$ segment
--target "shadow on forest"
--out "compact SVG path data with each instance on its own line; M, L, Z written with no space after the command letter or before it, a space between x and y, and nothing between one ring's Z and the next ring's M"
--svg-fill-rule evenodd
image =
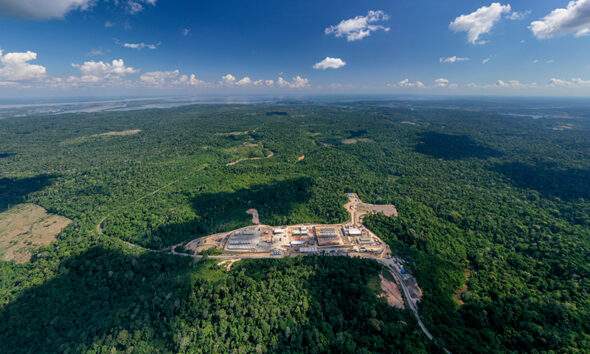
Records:
M517 162L503 164L496 165L493 170L500 173L509 179L512 184L519 188L526 188L535 190L545 197L557 197L566 200L574 200L579 198L590 199L590 169L561 168L555 164L551 163L546 163L528 164Z
M503 154L499 151L486 146L474 140L470 136L464 135L455 135L432 132L426 132L419 135L420 142L415 147L415 151L430 156L446 160L459 160L471 158L475 158L484 159L492 157L498 157Z
M206 352L254 352L258 350L276 352L308 351L329 352L355 352L361 348L381 352L403 351L409 345L421 347L423 343L410 314L389 309L367 285L371 277L376 277L379 267L376 263L365 260L336 257L310 257L279 260L242 261L231 274L223 272L212 262L194 263L191 258L153 253L132 256L110 248L94 247L79 255L61 262L59 275L37 287L26 290L17 298L0 310L0 353L30 352L174 352L195 350Z
M53 176L47 175L37 175L39 176L24 178L0 178L0 213L15 205L24 202L29 194L41 190L50 185L54 178Z
M8 158L13 156L16 155L15 153L11 152L1 152L0 150L0 159Z
M291 214L297 205L304 203L310 199L311 195L310 189L313 182L311 178L298 178L261 185L257 185L231 192L208 193L197 196L192 202L193 207L199 217L191 222L179 224L169 224L161 226L155 233L161 241L162 245L151 245L158 247L172 245L202 235L211 234L250 225L253 218L245 212L252 207L258 210L262 223L274 225L288 224L292 220Z
M180 304L180 296L185 297L188 292L188 277L184 277L190 269L191 260L179 257L157 255L152 253L139 256L126 255L121 252L95 247L80 255L62 262L60 266L61 275L37 287L26 290L13 302L5 306L0 313L0 353L25 352L35 353L46 352L83 352L95 342L111 337L114 343L131 344L139 351L159 351L142 345L153 338L146 338L146 334L158 337L167 331L165 321L173 317ZM132 337L135 330L144 332L139 338Z

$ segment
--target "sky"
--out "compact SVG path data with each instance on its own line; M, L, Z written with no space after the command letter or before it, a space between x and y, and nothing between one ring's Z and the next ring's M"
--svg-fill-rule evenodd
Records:
M155 95L258 94L358 94L590 96L590 0L516 0L501 2L465 0L375 0L312 0L214 0L0 0L0 97Z

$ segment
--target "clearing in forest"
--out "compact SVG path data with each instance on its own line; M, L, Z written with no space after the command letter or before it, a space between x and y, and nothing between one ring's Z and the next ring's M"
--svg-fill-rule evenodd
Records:
M40 247L48 245L53 242L59 233L71 223L70 219L61 216L50 214L43 208L34 204L20 204L7 211L0 213L0 258L7 261L14 261L17 263L25 263L29 261L34 250Z
M396 308L401 309L405 309L404 301L401 293L397 285L394 280L389 279L380 274L381 286L382 293L380 297L384 297L389 305Z
M228 154L232 155L232 160L225 165L228 166L232 166L244 161L252 161L257 160L268 159L274 156L273 152L267 149L265 149L262 143L254 143L246 142L242 144L242 145L225 149Z
M346 138L348 139L344 139L340 142L345 145L350 145L365 142L372 142L372 140L368 138Z
M252 224L257 225L261 224L260 223L259 214L257 210L258 209L251 208L246 211L246 213L252 216Z
M89 137L110 137L129 136L138 134L142 131L139 129L130 129L132 130L119 131L115 131L107 132L99 134L92 135Z
M128 129L130 130L118 131L113 131L85 136L83 136L76 138L67 140L62 143L68 145L77 145L88 142L103 139L107 139L117 137L124 137L131 136L139 134L143 130L137 129Z

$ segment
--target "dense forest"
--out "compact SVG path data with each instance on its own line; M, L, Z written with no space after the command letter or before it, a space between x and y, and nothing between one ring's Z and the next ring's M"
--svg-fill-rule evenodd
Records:
M540 118L503 114L454 102L451 109L439 103L359 102L342 104L314 104L198 105L171 109L36 116L0 120L0 213L22 202L32 202L74 221L51 246L39 250L29 264L0 263L0 352L102 352L106 351L175 352L437 352L441 349L421 335L411 314L388 307L377 295L379 267L372 262L342 258L309 258L239 262L228 272L211 261L198 263L154 251L204 235L249 224L248 208L257 208L264 224L345 221L345 192L355 191L367 202L396 204L400 217L371 216L365 223L391 245L393 252L407 259L425 294L420 306L421 317L438 341L452 352L586 352L590 344L590 111L577 108L567 115L552 111ZM134 130L136 134L110 134ZM132 248L129 242L149 249Z

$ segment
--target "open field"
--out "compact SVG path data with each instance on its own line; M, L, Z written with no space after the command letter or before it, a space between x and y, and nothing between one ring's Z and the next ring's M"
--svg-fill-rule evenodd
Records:
M61 216L48 214L44 208L33 204L22 204L0 214L0 255L2 259L19 263L25 263L29 261L34 250L40 247L48 245L54 241L58 234L70 224L71 220Z

